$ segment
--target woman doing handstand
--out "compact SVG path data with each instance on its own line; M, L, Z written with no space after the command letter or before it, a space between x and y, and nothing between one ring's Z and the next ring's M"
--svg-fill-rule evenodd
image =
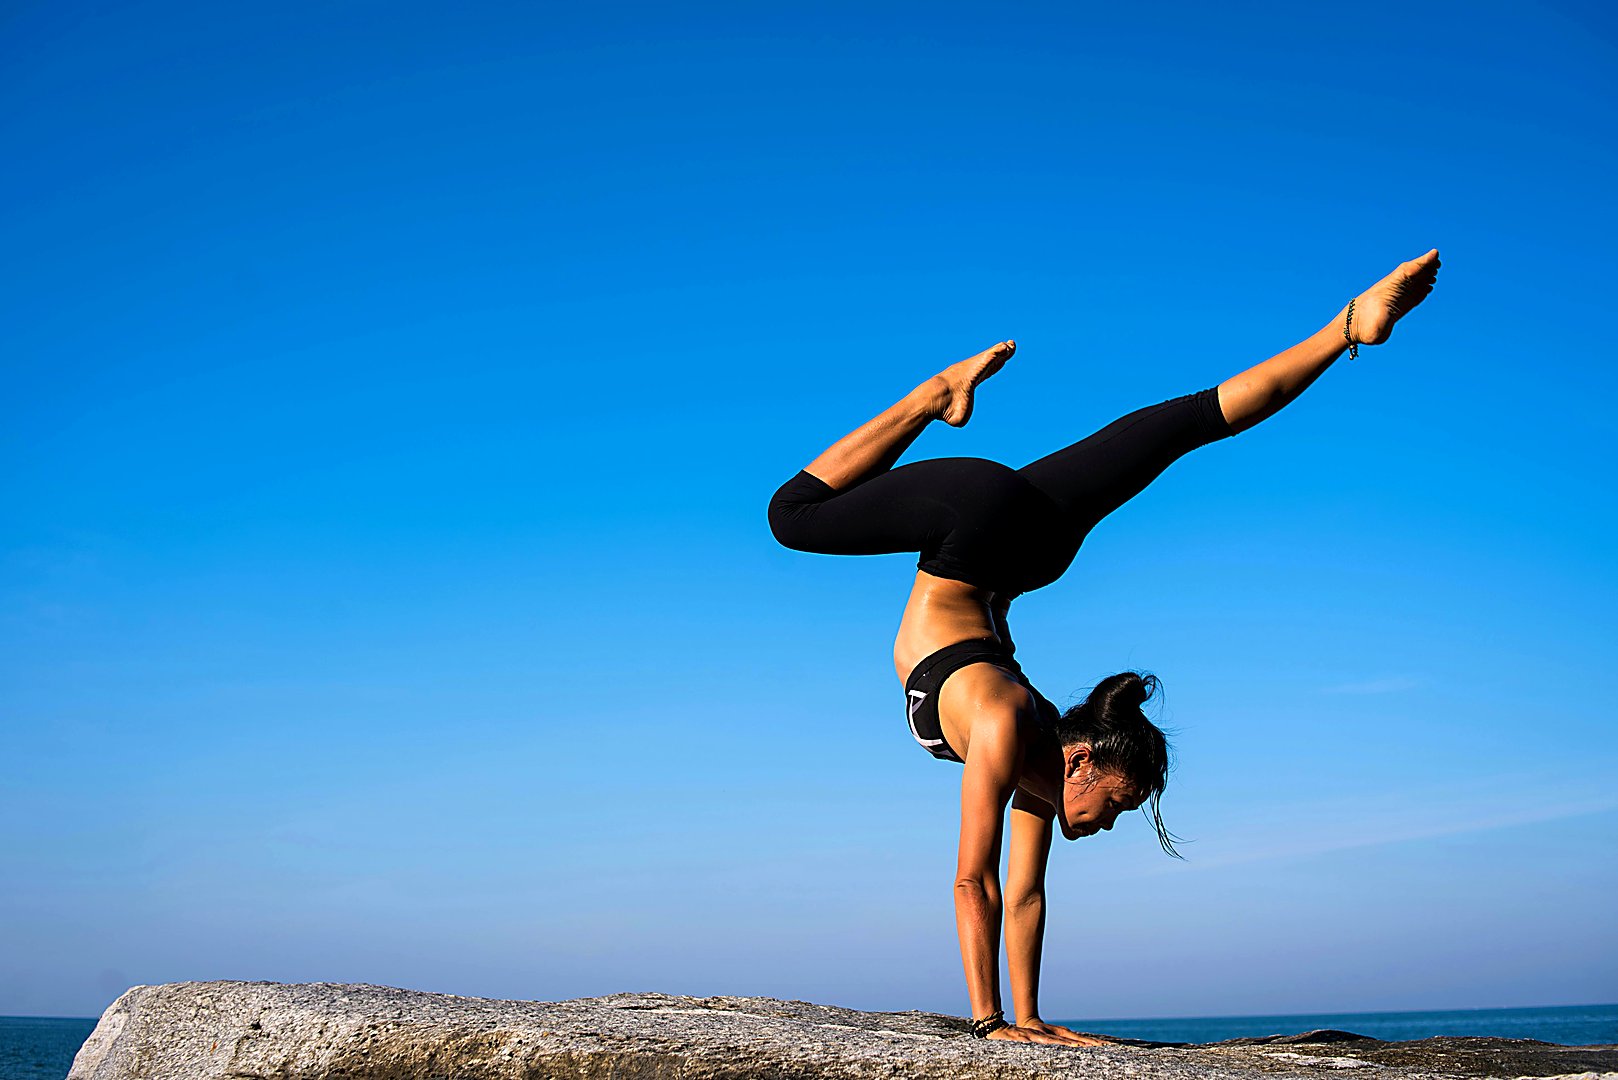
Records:
M1295 346L1211 388L1131 412L1087 438L1019 469L978 458L941 458L893 467L901 454L933 419L962 427L971 416L975 389L1013 355L1015 343L1008 340L946 369L830 447L779 489L769 505L769 525L781 544L810 553L857 555L920 551L918 567L893 654L912 734L934 757L963 763L961 826L954 893L958 931L976 1036L1006 1040L1087 1046L1103 1041L1040 1020L1037 990L1045 907L1043 885L1054 820L1069 841L1110 829L1120 814L1146 805L1163 848L1175 853L1158 811L1168 765L1166 740L1140 709L1156 687L1155 677L1126 672L1103 679L1082 703L1062 713L1030 684L1016 660L1006 618L1015 597L1058 580L1091 530L1188 451L1255 426L1297 397L1346 350L1387 341L1395 322L1430 294L1440 265L1437 249L1402 265L1355 299L1326 326ZM1004 1022L998 983L999 937L1003 910L1016 1025ZM1007 801L1012 805L1009 868L1004 894L997 875Z

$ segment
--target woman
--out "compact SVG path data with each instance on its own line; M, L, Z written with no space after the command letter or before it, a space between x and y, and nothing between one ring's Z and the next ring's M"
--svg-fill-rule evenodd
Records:
M975 389L1011 357L1016 344L1008 340L945 370L833 445L778 490L769 507L770 528L783 545L808 552L857 555L918 551L922 557L895 645L895 668L905 687L911 733L933 756L963 763L962 814L955 896L958 931L977 1037L1082 1046L1106 1041L1041 1021L1036 994L1044 917L1043 881L1054 821L1069 841L1111 829L1119 814L1146 805L1164 850L1174 853L1157 806L1166 782L1167 744L1141 710L1157 681L1128 671L1103 680L1082 704L1062 713L1031 685L1014 659L1007 614L1015 597L1058 580L1091 529L1192 448L1247 430L1293 400L1345 351L1387 341L1395 322L1430 294L1440 265L1437 249L1401 266L1348 304L1332 322L1299 344L1209 389L1134 411L1086 439L1017 470L980 458L944 458L893 467L898 457L933 419L962 427L971 416ZM998 986L999 931L1003 909L1016 1025L1004 1021ZM1007 801L1011 804L1011 849L1004 897L997 876Z

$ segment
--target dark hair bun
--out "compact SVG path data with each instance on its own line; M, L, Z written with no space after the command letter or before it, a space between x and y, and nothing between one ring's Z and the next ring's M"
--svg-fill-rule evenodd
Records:
M1104 715L1110 714L1119 709L1139 709L1159 690L1159 681L1155 675L1126 671L1107 677L1094 688L1089 698L1095 708Z

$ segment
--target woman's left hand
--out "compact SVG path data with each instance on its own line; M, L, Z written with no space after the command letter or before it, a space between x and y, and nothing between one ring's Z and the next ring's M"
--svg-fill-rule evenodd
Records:
M1016 1026L1026 1031L1037 1032L1058 1039L1064 1044L1076 1046L1099 1046L1116 1045L1115 1041L1104 1037L1079 1033L1062 1026L1048 1024L1041 1020L1034 1018L1019 1022Z

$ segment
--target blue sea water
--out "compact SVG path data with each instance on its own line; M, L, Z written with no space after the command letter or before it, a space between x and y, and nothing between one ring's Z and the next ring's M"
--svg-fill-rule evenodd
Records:
M1156 1041L1208 1042L1237 1037L1295 1033L1322 1028L1340 1029L1392 1041L1443 1035L1525 1038L1574 1045L1618 1043L1618 1005L1418 1012L1132 1020L1064 1020L1059 1022L1079 1030ZM96 1020L21 1017L0 1017L0 1080L64 1080L77 1050L93 1029Z
M1586 1006L1438 1011L1160 1019L1075 1020L1058 1022L1080 1031L1154 1041L1203 1043L1235 1038L1299 1033L1319 1029L1338 1029L1389 1041L1413 1040L1437 1036L1482 1036L1531 1039L1569 1045L1601 1045L1618 1043L1618 1005L1591 1005Z
M95 1027L96 1020L28 1017L0 1017L0 1080L64 1080L76 1052Z

